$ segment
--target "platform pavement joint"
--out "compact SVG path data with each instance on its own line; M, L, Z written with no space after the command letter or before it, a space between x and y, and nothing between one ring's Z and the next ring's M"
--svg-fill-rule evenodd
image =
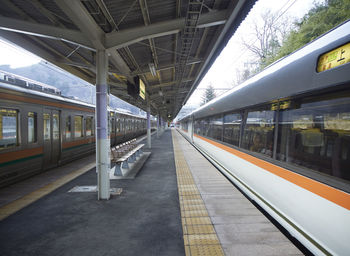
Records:
M172 130L172 135L176 170L180 204L184 243L186 256L217 256L224 255L224 253L205 205L198 190L177 139L178 134Z

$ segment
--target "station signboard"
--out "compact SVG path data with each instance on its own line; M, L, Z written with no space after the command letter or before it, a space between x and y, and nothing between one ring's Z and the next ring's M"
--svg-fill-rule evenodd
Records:
M139 92L139 96L144 100L145 100L145 86L142 80L140 78L139 82L140 88Z

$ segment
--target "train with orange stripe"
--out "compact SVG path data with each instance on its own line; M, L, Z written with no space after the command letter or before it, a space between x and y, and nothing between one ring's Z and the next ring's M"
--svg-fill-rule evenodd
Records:
M178 130L224 174L250 198L256 202L291 234L315 255L350 255L350 68L350 20L335 28L302 48L273 64L255 76L198 109L182 119Z
M94 105L89 104L62 96L60 90L54 87L0 70L0 187L6 186L19 181L35 174L85 156L95 151L95 109ZM146 133L146 118L123 111L109 108L108 112L109 128L109 135L112 146L139 136Z

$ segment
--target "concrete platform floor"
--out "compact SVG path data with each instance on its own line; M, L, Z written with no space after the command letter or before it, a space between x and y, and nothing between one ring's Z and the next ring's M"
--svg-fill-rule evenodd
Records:
M111 187L118 187L123 188L122 195L113 197L107 201L98 201L96 193L66 193L75 186L96 185L96 177L95 168L89 171L45 196L14 214L0 221L0 255L92 255L185 255L181 223L173 150L170 131L166 131L159 139L152 138L152 154L135 180L111 180Z
M15 186L7 191L15 194L11 196L0 190L1 204L21 197L30 202L31 197L25 194L37 194L33 189L33 185L43 191L53 181L62 180L62 185L67 173L75 172L80 176L34 202L12 215L0 221L0 255L139 255L176 255L199 256L226 255L303 255L300 251L215 168L173 128L172 132L175 140L176 150L174 150L170 129L166 131L159 139L152 137L152 155L134 180L111 180L111 187L123 188L121 196L114 196L108 201L98 201L96 193L67 193L70 189L76 186L96 185L96 175L93 156L81 160L89 166L79 164L66 166L59 172L53 170L22 184L22 192L15 192Z
M235 187L202 155L185 139L178 133L178 132L174 132L177 139L182 149L185 158L207 210L225 254L231 256L237 255L241 256L288 255L303 255L296 246L292 243Z

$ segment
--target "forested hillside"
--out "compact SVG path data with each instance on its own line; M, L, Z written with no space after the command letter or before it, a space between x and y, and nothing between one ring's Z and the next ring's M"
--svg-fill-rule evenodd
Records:
M254 31L253 35L255 40L254 43L246 42L242 40L245 47L254 55L255 59L250 61L257 64L255 68L243 70L244 80L258 72L279 59L295 51L340 24L350 19L350 0L327 0L319 2L315 1L314 5L307 14L299 20L292 19L292 18L283 16L284 13L273 13L268 9L262 14L260 23L254 22L252 30Z

